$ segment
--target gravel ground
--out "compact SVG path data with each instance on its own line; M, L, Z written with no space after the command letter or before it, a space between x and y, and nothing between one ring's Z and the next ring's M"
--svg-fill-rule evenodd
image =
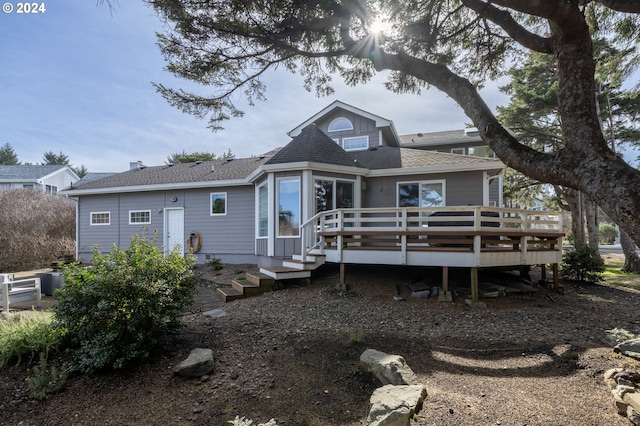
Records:
M27 400L24 378L29 372L18 368L0 374L0 425L76 424L181 425L223 425L238 415L253 419L256 424L275 418L279 425L365 425L369 407L369 396L381 384L359 367L359 356L367 347L403 356L428 390L428 398L413 425L629 425L628 421L616 414L602 377L606 369L624 366L635 369L638 364L613 354L606 330L616 327L640 333L640 294L593 284L564 284L564 294L555 293L540 285L535 294L514 294L485 300L487 309L469 308L459 296L450 303L411 298L407 284L419 279L438 279L427 270L372 267L347 267L348 293L335 291L338 270L331 266L318 270L311 285L288 285L286 289L225 304L223 318L208 318L196 313L185 316L185 328L174 345L156 356L151 363L122 373L70 378L66 391L40 404ZM201 380L175 378L170 369L196 347L213 348L216 368L210 376ZM453 282L465 287L465 275L452 274ZM395 301L398 290L405 301ZM498 281L496 276L482 280Z

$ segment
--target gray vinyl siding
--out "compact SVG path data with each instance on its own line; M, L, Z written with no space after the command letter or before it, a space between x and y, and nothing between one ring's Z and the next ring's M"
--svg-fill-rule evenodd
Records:
M202 240L201 250L197 254L197 263L204 263L208 259L226 254L235 255L255 255L254 186L243 187L213 188L179 191L166 191L86 196L81 196L78 208L78 249L80 260L87 263L91 260L93 246L97 244L102 252L108 252L114 243L123 248L128 247L132 236L142 234L146 227L148 235L152 237L154 232L158 232L158 245L163 244L164 228L164 208L177 207L184 207L184 235L182 240L186 243L191 232L199 232ZM227 192L227 214L223 216L210 216L210 196L211 192ZM133 210L150 210L151 223L147 225L137 224L129 225L129 213ZM110 225L90 226L90 212L110 212Z
M101 252L108 252L113 244L120 245L118 205L119 201L118 195L104 195L100 196L82 196L78 205L77 226L78 239L77 244L77 248L81 262L89 262L92 257L92 253L94 245L98 245ZM91 226L91 212L110 212L110 225Z
M255 244L256 242L256 255L261 256L268 256L268 238L257 238Z
M192 233L199 232L202 240L202 247L199 253L199 257L218 257L222 254L255 254L255 221L254 217L255 205L255 190L253 186L245 187L221 187L198 190L192 190L185 193L185 240ZM227 211L226 215L220 215L210 216L210 193L227 192L226 207Z
M438 174L405 176L395 176L368 178L366 180L366 188L363 192L362 207L369 208L396 207L397 203L397 183L401 182L445 180L446 192L445 197L446 205L450 206L469 205L482 205L483 201L483 172L479 171L475 172L445 173Z
M327 116L317 124L320 129L333 139L340 139L358 136L369 136L369 146L377 146L381 143L378 129L377 129L375 121L368 119L356 114L339 109ZM343 117L349 119L353 125L353 130L334 132L329 132L328 128L331 122L338 117Z

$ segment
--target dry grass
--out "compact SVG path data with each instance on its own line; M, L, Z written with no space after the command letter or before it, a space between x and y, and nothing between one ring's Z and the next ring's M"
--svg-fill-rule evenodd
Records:
M603 276L603 283L610 286L627 288L633 290L640 290L640 275L631 273L622 272L621 269L623 267L625 259L623 254L604 253L602 256L605 262L606 269Z
M48 195L29 189L0 191L0 259L0 272L13 272L45 267L49 265L62 255L75 253L75 203L67 198Z

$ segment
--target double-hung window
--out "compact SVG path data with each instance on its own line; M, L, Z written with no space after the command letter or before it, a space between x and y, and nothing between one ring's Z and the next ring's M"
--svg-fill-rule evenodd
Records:
M110 225L110 212L91 212L90 215L90 225L92 226L105 225Z
M142 224L151 224L151 210L139 210L137 211L129 211L129 225Z

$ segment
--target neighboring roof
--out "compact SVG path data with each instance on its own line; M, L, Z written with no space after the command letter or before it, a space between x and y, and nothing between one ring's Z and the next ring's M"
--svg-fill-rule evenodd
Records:
M145 191L165 189L174 189L204 186L211 186L216 183L221 184L247 184L246 177L271 157L267 156L260 156L241 159L206 161L147 167L145 166L119 173L100 179L84 183L80 182L75 184L73 189L62 191L67 195L74 195L98 193Z
M457 130L421 133L400 135L400 146L406 147L427 146L446 144L451 144L471 142L482 142L482 140L477 129L473 128L463 129Z
M114 175L116 173L102 172L89 172L83 177L82 177L80 181L73 185L76 187L79 185L81 185L101 179Z
M326 107L288 132L287 134L291 137L295 137L301 133L308 125L313 124L319 121L334 110L339 108L353 113L369 119L375 122L376 127L382 130L388 140L394 144L399 141L399 137L392 121L390 120L353 106L337 100Z
M359 166L372 170L410 168L423 168L443 166L447 166L466 167L475 165L489 169L495 168L499 169L505 166L500 160L482 157L444 153L433 151L419 150L407 148L401 148L380 146L364 151L356 151L347 153L356 161Z
M69 166L61 165L0 165L0 180L31 181L36 181L53 173L62 169L67 169Z
M353 158L331 138L315 125L309 125L285 147L281 149L270 159L265 163L270 165L275 164L279 164L305 162L313 162L341 166L353 166L354 162Z

